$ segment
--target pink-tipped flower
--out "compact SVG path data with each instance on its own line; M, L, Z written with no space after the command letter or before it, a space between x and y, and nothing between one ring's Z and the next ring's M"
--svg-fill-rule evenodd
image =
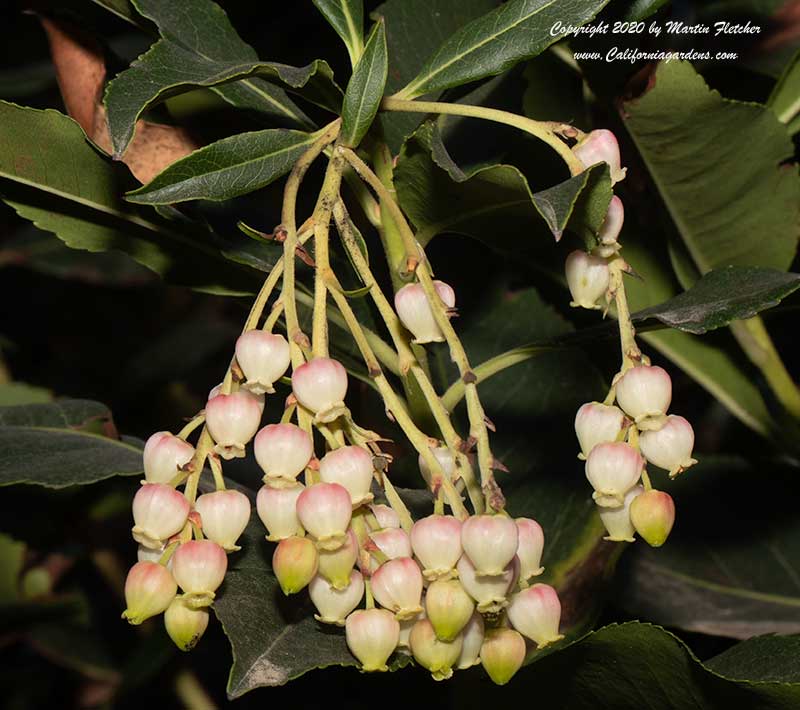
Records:
M275 542L300 534L302 530L296 508L297 500L305 488L301 483L296 482L292 485L278 488L267 485L262 486L257 495L256 504L258 514L268 533L265 539Z
M466 591L458 580L438 580L431 583L426 592L425 599L425 606L426 614L433 627L438 638L444 641L452 641L463 630L475 611L475 602Z
M214 450L224 459L240 458L245 456L245 446L255 435L260 423L262 411L254 397L246 392L236 392L230 395L220 394L210 400L206 406L206 423L208 430L215 442Z
M179 473L179 469L193 459L195 450L192 445L169 432L163 431L151 435L145 445L143 455L145 478L148 483L170 483Z
M316 620L322 623L344 626L347 617L358 605L363 597L365 588L364 580L360 572L354 570L351 575L349 584L341 589L336 589L324 578L318 575L312 579L308 586L311 600L319 613L314 615Z
M517 552L518 542L518 529L513 519L503 515L478 515L466 519L462 524L461 540L463 549L476 569L478 576L501 576Z
M593 498L598 505L606 507L616 507L623 504L625 495L639 480L645 463L638 451L628 444L623 442L600 444L594 447L588 456L585 467L586 476L594 489Z
M292 537L280 541L274 551L272 561L272 568L283 592L286 596L299 592L307 586L317 573L318 565L318 552L312 540L304 537Z
M190 510L190 504L182 494L167 484L145 484L137 491L132 504L134 523L132 530L132 537L142 545L151 549L161 549L166 539L179 532L185 524Z
M472 667L480 663L479 657L485 634L485 625L481 613L474 612L468 623L467 623L462 632L462 649L457 662L456 669L463 670Z
M462 648L463 640L460 634L450 641L444 641L438 638L431 622L427 619L422 619L413 625L409 638L409 644L415 660L430 672L434 680L443 680L452 677L453 672L452 667L457 664Z
M238 392L250 396L252 400L256 402L262 414L265 407L265 398L264 394L257 395L254 393L243 389ZM219 395L222 390L223 383L220 383L212 388L209 393L207 398L207 402Z
M565 266L566 279L572 298L570 306L598 310L603 307L599 302L605 295L609 287L610 281L610 273L607 261L601 257L589 254L583 251L575 250L568 255Z
M324 423L331 422L345 412L344 399L347 391L348 383L347 373L344 367L336 360L328 358L316 358L295 369L292 375L292 386L294 394L299 403L315 414L315 421Z
M411 544L415 555L421 562L425 579L430 580L455 576L455 567L462 555L461 531L462 525L461 521L452 516L438 515L432 515L415 522L410 534Z
M236 343L235 349L236 359L246 378L243 387L257 395L274 392L273 383L283 376L291 362L290 349L287 340L281 335L258 330L250 330L240 336Z
M616 384L616 396L619 406L638 423L650 417L660 417L666 414L671 402L672 392L672 385L670 376L662 367L641 365L628 369Z
M625 417L623 413L618 407L605 405L597 402L583 404L579 409L575 418L575 429L581 450L580 458L585 459L596 445L616 441L625 428Z
M641 451L647 460L660 468L668 470L671 478L698 462L691 456L694 445L694 432L692 426L685 418L677 415L668 415L661 429L642 432L639 441Z
M664 491L650 490L643 493L633 500L630 509L630 515L631 521L637 533L652 547L660 547L666 541L673 526L675 518L675 506L672 497Z
M177 585L173 577L165 567L155 562L144 561L136 563L129 571L126 580L124 592L127 607L121 616L134 625L140 624L147 619L165 611L175 597L177 590Z
M590 132L576 145L572 148L573 152L583 165L588 168L596 164L604 162L609 165L612 184L622 181L626 174L626 168L621 167L619 144L613 132L606 129L597 129Z
M542 648L549 644L564 638L559 632L561 605L554 587L544 584L536 584L519 592L512 598L507 610L508 619L514 628L528 638L537 643L538 647Z
M635 530L630 517L630 507L634 499L644 491L643 486L639 485L633 487L625 496L623 504L615 507L598 507L600 518L608 533L604 540L619 542L633 542Z
M422 610L421 601L423 586L423 579L419 566L412 558L398 558L385 562L372 576L371 584L374 598L381 606L394 612L399 620L408 619L418 614Z
M329 452L319 461L319 474L322 481L328 483L337 483L345 487L350 494L353 508L371 501L373 497L370 489L373 478L373 466L371 454L365 449L359 446L345 446Z
M206 537L222 546L227 551L235 551L241 549L236 543L246 527L249 521L251 509L250 501L246 495L236 490L222 490L201 495L196 501L195 508L201 517L203 531Z
M255 438L254 449L256 461L264 472L264 483L293 485L297 477L308 465L313 455L313 442L309 434L296 425L290 423L269 424L259 431Z
M624 222L624 207L620 198L615 195L611 199L605 219L599 231L598 238L601 244L605 246L612 246L616 244Z
M390 506L381 504L373 504L368 507L375 517L380 529L393 528L400 528L400 523L399 516Z
M305 489L297 499L297 513L302 526L314 537L320 549L336 550L344 543L351 518L352 509L350 495L344 487L335 483L317 483Z
M456 473L456 467L455 456L453 452L449 447L442 446L431 447L431 452L440 465L445 476L453 480ZM424 457L420 454L418 458L418 463L421 474L429 486L432 484L433 474Z
M222 547L210 540L199 540L182 543L175 552L172 559L173 564L172 571L175 580L185 594L184 601L192 608L200 608L208 606L214 601L216 591L223 581L227 568L227 556Z
M518 541L517 556L520 561L520 579L526 583L531 577L540 575L544 570L540 563L544 545L544 532L537 521L523 517L514 519L518 529Z
M209 613L205 608L195 609L188 606L181 597L176 597L166 610L164 616L165 628L171 639L180 650L188 652L194 648L207 629L209 621Z
M386 663L396 647L399 639L399 623L392 613L384 609L371 609L354 611L347 617L345 625L346 641L349 649L362 665L362 670L366 672L389 670Z
M441 330L434 317L432 309L421 283L410 283L398 290L395 296L395 308L402 323L414 336L414 342L420 344L445 341ZM447 309L452 309L455 305L455 293L449 285L441 281L437 280L433 282L437 294Z
M526 653L526 644L522 635L513 629L505 628L496 628L488 631L480 652L480 661L492 681L498 685L505 685L516 673L521 667L524 661Z
M318 574L330 583L334 590L343 590L349 586L354 569L353 568L359 556L359 544L354 532L351 527L347 532L344 542L338 549L332 550L320 549L319 554L319 563Z
M405 557L409 559L412 555L412 549L409 537L402 529L396 528L388 529L370 533L369 537L373 545L384 555L389 559L393 559Z
M466 554L460 558L457 567L459 579L464 588L477 603L477 610L481 613L495 613L501 611L507 604L507 595L510 589L516 584L519 574L519 559L515 557L500 576L479 576Z

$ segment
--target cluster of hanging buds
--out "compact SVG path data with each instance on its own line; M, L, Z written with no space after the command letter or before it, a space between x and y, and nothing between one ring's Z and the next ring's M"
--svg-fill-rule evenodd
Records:
M675 520L675 507L671 495L653 488L646 469L648 463L665 470L673 478L696 462L692 457L694 434L691 424L683 417L667 413L672 399L672 379L663 368L652 365L638 347L626 300L623 275L631 270L620 254L618 239L624 220L623 202L614 195L597 238L597 246L590 252L574 251L566 259L566 276L574 307L606 310L614 303L619 324L622 353L622 365L604 402L591 402L580 406L575 419L575 427L587 478L594 490L593 497L608 533L607 540L632 542L636 533L652 546L658 547L666 541ZM584 137L572 150L586 167L603 162L609 166L612 183L624 179L625 169L620 167L620 151L615 136L609 130L595 130Z

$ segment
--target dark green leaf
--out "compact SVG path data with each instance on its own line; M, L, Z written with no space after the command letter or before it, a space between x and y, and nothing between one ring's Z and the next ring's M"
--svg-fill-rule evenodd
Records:
M64 400L52 403L0 407L0 485L24 483L54 488L89 484L117 475L139 475L143 474L141 446L120 440L109 411L104 405L94 402L78 400Z
M631 22L637 22L643 20L651 15L655 14L660 9L671 1L669 0L631 0L627 5L621 19Z
M177 282L216 292L241 292L242 273L220 259L219 251L208 243L209 235L186 230L183 226L126 203L119 195L123 190L133 188L135 183L125 167L114 163L98 152L88 143L82 130L73 120L53 110L42 111L0 102L0 196L24 218L32 221L37 227L54 233L71 248L95 251L121 250L150 269Z
M342 120L341 139L344 144L353 147L358 145L372 124L382 98L387 79L388 65L387 48L384 24L381 20L375 26L369 37L362 55L354 69L352 76L346 90L342 110Z
M796 663L800 655L800 635L784 636L766 635L749 639L737 644L726 651L705 662L705 666L718 674L732 678L744 678L764 682L800 683L800 664Z
M169 204L198 199L221 201L251 192L267 185L290 171L294 163L316 138L315 134L279 129L268 129L260 131L241 133L212 143L173 163L147 184L127 194L126 199L132 202L147 204Z
M7 382L0 385L0 406L8 406L24 404L33 404L47 402L53 400L53 393L49 390L20 382Z
M336 111L340 102L339 90L333 82L330 67L318 59L302 69L272 62L260 62L253 49L239 38L221 8L209 0L176 0L167 4L156 0L136 0L135 4L140 13L157 24L162 38L107 86L105 101L114 152L118 156L124 152L132 138L136 121L146 109L167 98L199 86L212 87L236 81L219 89L218 93L235 105L260 108L275 117L296 126L309 129L313 124L288 97L283 90L257 78L262 77L296 91L301 91L309 99Z
M363 36L363 0L313 0L316 6L346 45L352 65L355 66L364 49Z
M557 40L559 36L550 32L556 21L566 25L581 26L595 17L608 0L511 0L495 10L463 27L441 45L428 60L415 78L396 95L408 99L501 73L519 62L537 55Z
M800 111L800 52L798 52L789 63L770 94L767 104L774 111L781 122L792 126L794 120Z
M96 4L100 6L124 20L136 26L142 26L141 17L136 13L130 0L91 0Z
M665 487L675 499L677 512L675 528L666 544L657 551L639 543L627 554L625 571L617 599L629 612L667 625L710 634L743 638L770 632L800 633L800 521L797 517L795 501L799 492L796 468L770 460L750 462L734 457L706 457L701 453L696 456L701 462Z
M651 89L639 98L625 104L625 122L700 273L729 264L787 269L796 253L800 220L800 181L796 165L781 165L795 153L789 136L772 111L759 105L726 100L709 88L689 63L675 61L658 66Z

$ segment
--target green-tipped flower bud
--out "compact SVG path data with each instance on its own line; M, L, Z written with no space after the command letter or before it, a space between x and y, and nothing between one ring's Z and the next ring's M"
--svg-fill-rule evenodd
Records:
M426 612L438 638L443 641L452 641L462 630L471 618L475 608L475 603L458 580L438 580L429 585L425 598L425 606Z
M362 670L366 672L388 670L386 663L398 644L400 630L399 623L392 612L382 609L374 608L355 611L348 616L345 625L347 647L362 664Z
M281 541L274 550L272 561L272 567L281 588L285 595L297 593L306 587L318 571L318 554L315 544L310 538L302 537L292 537Z
M480 651L480 657L481 663L493 682L498 685L504 685L513 677L523 664L526 653L526 645L523 636L518 632L508 628L497 628L488 631Z
M165 611L177 593L177 585L170 572L163 566L155 562L143 561L136 564L131 568L127 576L124 590L127 607L121 616L134 625L140 624L147 619Z
M187 606L182 597L175 597L165 612L164 620L167 633L179 649L183 651L189 651L193 649L205 632L209 622L209 613L205 608L195 609Z
M662 491L650 490L638 496L631 504L630 513L631 521L637 533L649 544L654 547L660 547L666 540L673 526L675 518L675 505L670 495Z
M422 666L429 670L435 680L442 680L450 678L453 672L452 667L457 664L461 652L463 640L461 634L451 641L443 641L438 638L431 623L428 619L422 619L415 624L411 631L409 639L410 647L415 660Z

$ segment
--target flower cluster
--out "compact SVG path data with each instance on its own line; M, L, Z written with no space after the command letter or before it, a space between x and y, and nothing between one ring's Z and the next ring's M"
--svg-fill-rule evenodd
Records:
M665 542L674 523L675 507L670 494L653 489L645 467L648 463L666 470L672 478L697 462L692 458L695 432L684 417L667 413L672 399L672 379L663 368L651 364L638 348L627 305L622 277L630 269L621 256L618 238L624 222L623 202L614 195L597 238L598 244L591 252L575 251L567 257L566 274L573 306L591 309L607 309L614 301L620 330L623 363L604 402L591 402L580 406L575 419L575 428L587 477L594 490L593 497L608 533L607 540L632 542L636 533L656 548ZM603 161L609 165L612 183L624 179L625 171L620 165L620 152L615 136L608 130L594 130L572 149L586 167Z

